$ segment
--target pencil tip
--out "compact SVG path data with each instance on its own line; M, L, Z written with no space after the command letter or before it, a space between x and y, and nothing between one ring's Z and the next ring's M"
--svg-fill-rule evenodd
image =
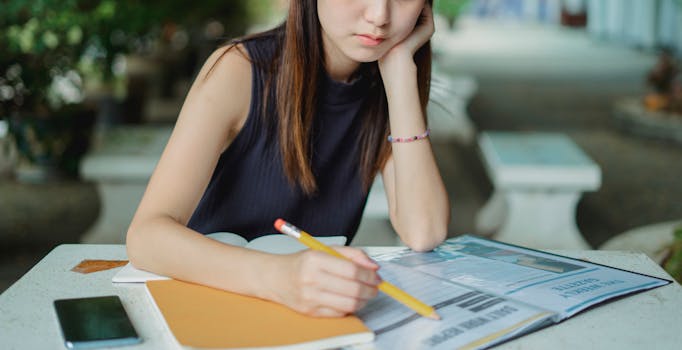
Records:
M439 321L443 319L435 312L433 312L433 313L427 316L425 317L427 317L434 320L438 320Z

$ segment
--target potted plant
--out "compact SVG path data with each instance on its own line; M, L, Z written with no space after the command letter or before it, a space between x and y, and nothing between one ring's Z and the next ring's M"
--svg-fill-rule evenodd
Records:
M0 54L0 114L9 121L9 130L16 142L21 156L18 174L20 179L38 181L77 174L77 162L88 142L87 136L93 113L92 108L85 104L83 88L83 75L78 66L81 57L88 45L84 28L88 21L87 15L79 10L77 1L31 1L27 2L10 0L3 3L3 9L0 13L0 47L4 48Z
M96 107L95 101L86 94L86 86L97 86L91 90L102 91L104 85L109 93L120 79L122 54L126 53L146 25L139 10L141 2L129 0L116 1L112 0L93 1L75 0L8 0L3 2L0 18L0 83L0 118L9 122L9 129L20 153L20 161L17 171L18 179L34 181L44 181L48 179L77 176L79 160L88 148Z
M223 34L227 36L244 31L247 21L245 0L210 0L198 4L177 0L144 2L136 0L5 0L0 11L0 75L0 118L10 123L9 132L17 144L21 157L18 174L25 179L42 180L59 176L77 176L79 159L86 151L97 107L101 118L108 105L101 102L124 99L138 102L132 88L137 84L126 72L126 54L134 52L168 59L181 53L159 50L165 41L174 40L172 44L197 42L191 35L212 19L225 24ZM127 117L140 119L140 109ZM168 36L185 31L186 35ZM174 76L178 70L170 70Z

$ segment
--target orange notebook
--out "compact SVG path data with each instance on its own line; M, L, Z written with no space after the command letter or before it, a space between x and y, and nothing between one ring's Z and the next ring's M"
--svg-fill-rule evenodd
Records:
M285 348L290 349L324 349L368 342L374 340L374 334L355 315L341 318L318 318L305 316L276 303L194 284L173 280L146 281L146 287L171 332L181 345L192 348L249 349Z

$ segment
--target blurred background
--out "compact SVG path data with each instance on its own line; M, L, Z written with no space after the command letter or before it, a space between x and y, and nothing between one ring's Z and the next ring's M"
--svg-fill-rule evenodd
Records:
M453 220L449 228L450 237L465 233L492 235L496 227L484 223L481 213L496 189L479 146L479 137L486 132L549 132L568 136L599 169L600 180L595 188L578 191L579 201L569 215L589 247L645 251L665 265L675 258L673 231L682 216L682 0L435 0L436 32L432 41L434 53L434 79L428 111L435 153L451 199ZM125 231L168 136L194 76L209 53L230 38L274 27L285 18L287 0L204 0L196 3L172 0L3 0L0 4L0 293L57 245L65 243L124 244ZM399 245L389 224L380 185L373 188L355 245Z

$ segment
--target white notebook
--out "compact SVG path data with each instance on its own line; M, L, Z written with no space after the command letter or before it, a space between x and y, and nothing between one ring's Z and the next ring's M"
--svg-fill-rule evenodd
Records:
M291 237L278 233L259 237L250 241L234 233L222 232L207 234L206 236L224 243L256 250L277 254L288 254L297 252L308 248L307 247ZM135 268L130 262L113 276L112 282L117 283L140 283L152 280L160 280L169 279L169 277L159 275L146 271ZM344 236L330 236L328 237L315 237L320 241L328 245L345 245L347 238Z

